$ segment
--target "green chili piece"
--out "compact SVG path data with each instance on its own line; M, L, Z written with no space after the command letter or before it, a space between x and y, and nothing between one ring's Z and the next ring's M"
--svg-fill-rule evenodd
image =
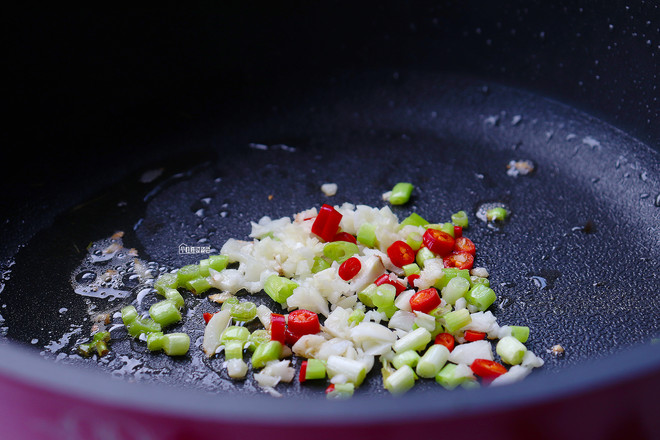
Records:
M260 345L269 342L271 339L271 335L267 330L263 329L258 329L251 333L248 338L249 345L248 346L249 350L253 351Z
M378 286L374 284L370 284L363 290L358 294L358 298L365 306L370 307L375 307L373 299L376 294Z
M400 224L401 227L410 225L415 226L424 226L429 224L429 222L422 217L415 213L412 213L412 214L402 221Z
M244 343L238 340L230 340L226 342L224 350L225 354L225 360L234 359L243 359L243 351Z
M240 303L239 299L235 296L231 296L224 301L221 307L221 310L230 310L236 305Z
M467 228L469 224L467 215L465 211L461 210L456 213L452 214L451 218L453 225L458 226L463 228Z
M506 219L508 215L508 213L506 209L502 207L497 207L489 209L486 213L486 217L488 221L502 221Z
M496 294L492 289L481 284L477 284L469 290L465 296L467 302L477 307L479 311L483 311L487 310L490 305L496 300Z
M134 321L138 318L138 313L135 307L131 305L130 305L121 309L121 314L122 320L125 325L128 325Z
M338 241L336 242L330 242L324 245L323 252L326 257L333 261L337 261L341 264L342 263L353 255L358 253L359 249L356 244L350 242L342 241Z
M390 204L395 205L400 205L404 204L408 202L413 191L414 187L411 183L403 182L398 182L393 188L389 200Z
M152 332L160 332L162 329L161 325L151 319L147 318L142 318L138 317L133 321L129 324L126 325L127 330L130 335L137 338L140 334L148 334Z
M252 356L252 364L254 368L263 368L267 362L278 359L281 354L282 350L282 344L277 341L269 341L258 346L254 352Z

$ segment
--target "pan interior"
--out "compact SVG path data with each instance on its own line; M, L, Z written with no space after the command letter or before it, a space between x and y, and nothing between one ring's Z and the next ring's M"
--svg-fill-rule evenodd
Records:
M660 327L658 287L660 267L660 161L656 152L616 129L574 109L533 94L475 78L402 71L380 71L363 74L336 75L305 88L299 84L241 107L234 118L209 116L206 122L191 128L190 138L178 145L139 151L121 159L132 172L126 177L94 189L96 194L73 205L25 242L4 267L5 278L0 296L0 324L5 340L30 346L43 357L74 366L101 370L124 379L181 385L213 392L248 394L260 392L249 373L247 381L230 381L220 359L207 360L199 348L203 331L202 313L219 308L204 297L186 296L187 318L171 331L188 331L194 347L182 360L148 352L144 343L130 339L121 326L112 331L111 353L100 360L79 358L74 348L89 337L95 315L115 311L139 298L145 311L158 297L127 276L118 281L125 298L97 298L75 294L86 269L98 275L107 269L108 262L85 263L89 246L123 230L123 244L157 272L196 262L204 255L179 253L179 245L208 246L217 251L228 238L248 239L250 221L287 216L324 203L384 206L381 194L400 181L413 181L416 189L410 204L392 209L401 220L414 211L439 223L460 209L467 211L471 222L465 234L477 244L476 266L486 266L498 298L492 309L500 324L529 325L532 334L527 346L546 361L535 375L556 375L586 361L603 358L657 339ZM476 218L481 206L491 202L502 203L512 212L509 221L495 228ZM293 384L276 388L285 395L306 398L323 397L322 386ZM508 175L508 163L526 159L535 165L531 175ZM384 394L376 367L358 393ZM339 185L335 197L324 196L319 186L329 182ZM415 388L447 394L430 381ZM547 350L558 343L566 349L562 356L551 355ZM125 260L111 262L129 268L134 260L126 253ZM261 297L246 295L251 300L279 308Z

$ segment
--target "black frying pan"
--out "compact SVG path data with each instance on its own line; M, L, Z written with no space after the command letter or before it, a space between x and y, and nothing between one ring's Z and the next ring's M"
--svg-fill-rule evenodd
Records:
M78 339L89 335L88 309L113 310L134 300L139 288L127 279L122 287L133 295L116 301L84 298L71 292L88 244L123 229L125 246L138 248L141 257L161 267L177 267L200 258L178 254L178 245L206 239L218 249L228 237L247 237L250 221L265 215L278 218L326 202L383 205L379 195L399 180L411 180L418 186L411 204L395 210L401 219L413 211L441 221L460 208L467 210L472 224L469 235L479 247L477 263L488 267L499 297L495 311L500 322L530 325L533 337L528 346L547 362L521 385L507 390L447 393L427 382L404 401L411 414L424 418L446 409L457 420L457 409L473 406L490 415L498 404L519 405L545 397L545 404L586 384L598 389L636 374L643 378L655 371L651 384L657 388L658 349L649 344L658 334L658 298L651 292L658 286L659 172L658 152L608 124L563 104L480 77L439 73L428 69L384 68L365 71L341 69L329 74L277 81L278 90L257 85L243 93L235 115L221 105L171 138L158 137L135 150L124 147L79 161L74 147L64 168L88 165L94 168L36 191L48 197L44 208L10 199L5 253L13 258L2 294L5 333L11 344L33 346L46 358L85 369L169 387L178 385L219 394L220 403L230 396L237 403L234 412L250 406L256 415L272 414L271 404L249 383L229 383L220 367L221 361L205 361L195 348L187 359L175 360L147 353L143 345L130 340L117 328L110 356L101 363L70 356ZM352 415L356 405L370 404L376 411L357 420L373 422L400 405L381 390L376 370L351 404L332 407L334 416L321 415L327 408L320 389L295 385L281 388L293 413L282 408L280 415L298 413L308 398L317 400L315 409L304 408L315 423L334 423ZM509 222L494 230L474 217L481 203L504 202L513 213ZM207 300L187 297L187 306L193 312L182 328L195 338L203 333L201 313L214 308ZM505 165L512 159L531 159L538 167L531 176L508 177ZM319 190L320 184L332 181L339 185L338 195L328 200ZM150 183L139 182L143 172L163 167L163 174ZM184 391L186 405L196 406L208 398ZM550 355L545 350L558 343L567 349L562 357ZM112 163L110 177L98 167ZM634 425L649 429L650 419ZM116 386L111 380L101 394ZM144 307L156 297L145 296ZM267 151L250 144L268 145Z

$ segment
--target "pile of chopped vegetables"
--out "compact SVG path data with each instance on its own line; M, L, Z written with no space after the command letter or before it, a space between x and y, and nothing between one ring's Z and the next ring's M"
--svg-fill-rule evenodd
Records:
M130 336L145 339L148 349L173 356L184 355L190 350L190 337L184 333L164 333L166 327L182 320L182 288L195 294L214 293L208 298L221 305L216 313L204 313L205 329L201 350L209 357L224 357L227 374L235 380L245 379L251 363L256 381L267 391L277 396L276 385L281 382L325 381L328 398L349 398L373 368L380 368L384 388L393 394L405 393L420 379L433 379L444 388L507 384L522 379L544 362L525 347L530 328L522 326L500 326L489 308L497 300L484 267L474 267L476 245L462 233L468 226L468 217L462 210L451 216L451 222L434 224L414 213L400 222L388 206L380 208L345 203L340 206L325 205L298 213L292 218L262 219L252 224L251 241L229 239L218 254L159 277L153 286L164 299L150 307L149 317L139 315L133 306L124 307L120 314ZM264 293L290 313L276 314L266 306L239 300L243 292ZM106 351L107 338L102 335L83 347L87 353ZM412 187L406 186L388 194L392 204L406 202ZM305 360L293 365L290 358L294 355Z

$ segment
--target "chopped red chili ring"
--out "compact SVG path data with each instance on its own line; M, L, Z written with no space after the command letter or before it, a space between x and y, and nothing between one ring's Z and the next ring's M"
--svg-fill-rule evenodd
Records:
M317 314L311 311L303 309L299 309L291 312L288 317L288 328L293 334L298 336L298 337L309 334L315 334L320 332L320 322Z
M451 352L454 348L455 344L455 340L453 336L449 333L441 333L436 336L434 343L436 344L443 345Z
M443 261L445 267L453 267L462 270L467 269L471 269L474 263L474 259L473 255L467 252L457 252L445 257Z
M439 306L441 302L440 296L435 288L431 286L431 288L420 290L413 294L410 299L410 303L412 311L419 311L425 313L427 313Z
M452 236L440 230L434 229L427 229L422 238L424 245L431 251L444 257L452 252L455 240Z
M351 257L345 261L341 264L338 270L338 274L345 282L353 278L358 274L361 269L361 263L359 259L355 257Z
M208 324L208 323L214 314L212 313L203 313L203 318L206 324Z
M420 278L420 275L418 274L412 274L407 277L409 287L415 287L414 284L414 282L415 280Z
M469 342L472 342L485 339L486 338L486 334L487 333L478 331L470 330L466 330L464 334L464 338Z
M312 226L311 231L325 241L328 242L332 241L338 230L342 215L331 206L326 204L323 204Z
M302 361L299 376L299 382L301 383L305 382L306 378L306 372L308 361L304 360L306 361Z
M331 241L335 242L336 241L343 241L350 242L356 244L357 244L357 240L356 237L346 232L340 232L336 234L335 235Z
M463 228L460 226L454 226L454 238L457 239L461 237L462 237L462 232Z
M491 360L483 359L475 359L470 367L473 373L483 378L493 379L507 372L507 369L503 365Z
M455 242L453 250L456 252L466 252L471 254L474 256L476 252L476 248L473 242L469 239L465 237L460 237L455 240Z
M409 264L415 262L415 252L408 244L403 241L398 240L394 242L387 250L387 254L394 265L398 267L402 267Z
M293 333L288 327L285 331L285 341L286 345L292 346L304 335L300 335Z
M270 326L271 340L281 342L279 343L286 344L286 338L285 334L286 328L286 322L284 316L280 314L272 313L271 314Z
M387 273L380 276L374 283L378 286L384 284L388 284L394 286L396 290L396 295L398 295L402 292L406 290L406 286L398 280L393 280Z
M326 388L325 393L328 394L334 391L335 389L335 384L331 384Z

